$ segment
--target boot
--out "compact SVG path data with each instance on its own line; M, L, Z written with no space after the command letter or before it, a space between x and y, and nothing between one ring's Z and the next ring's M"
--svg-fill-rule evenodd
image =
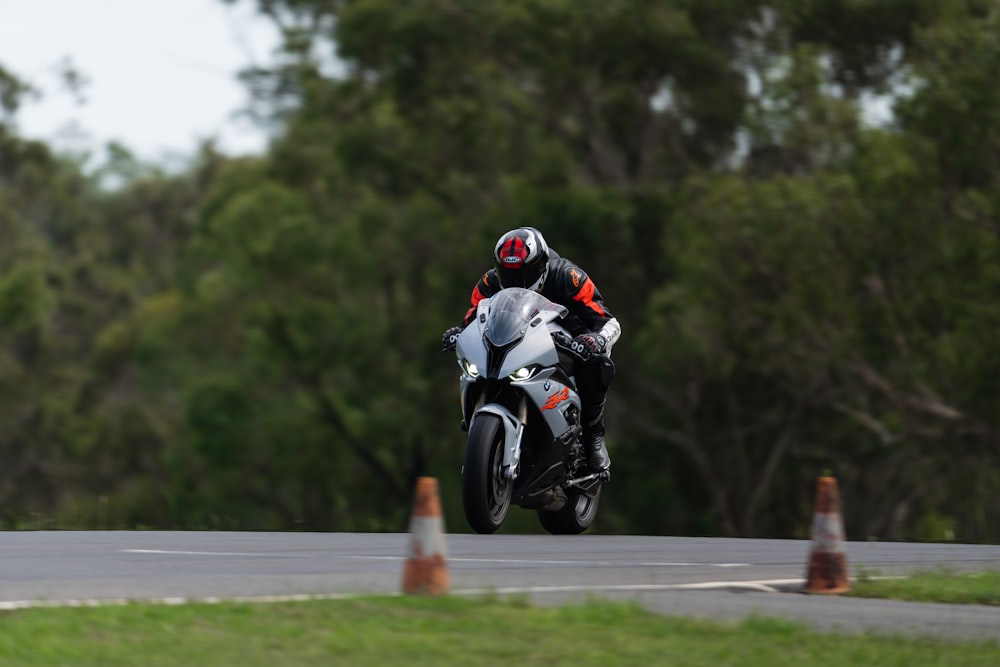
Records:
M597 406L587 406L584 410L584 424L582 438L589 467L593 473L600 473L609 469L611 464L610 457L607 450L604 435L605 430L604 419L604 401Z
M606 446L602 423L602 428L599 430L594 429L584 433L583 438L583 442L587 456L588 465L593 473L600 473L609 470L611 462Z

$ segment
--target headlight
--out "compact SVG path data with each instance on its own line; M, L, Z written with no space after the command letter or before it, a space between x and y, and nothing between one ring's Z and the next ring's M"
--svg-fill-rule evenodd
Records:
M466 359L462 359L461 361L463 369L467 375L474 378L479 376L479 371L477 366L473 363Z
M532 370L527 367L522 367L510 373L509 378L512 380L524 380L529 378L532 374Z

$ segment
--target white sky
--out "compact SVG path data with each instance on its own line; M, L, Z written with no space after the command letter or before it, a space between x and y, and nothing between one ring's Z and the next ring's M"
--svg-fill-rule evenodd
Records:
M236 118L236 112L247 105L248 95L235 74L246 65L269 63L278 44L278 33L267 20L254 14L254 4L245 0L233 7L218 0L0 0L0 65L43 92L42 100L26 102L15 118L18 132L23 136L45 140L61 150L98 152L109 140L119 141L144 160L167 162L193 154L200 140L215 138L221 151L234 154L262 152L267 136L248 120ZM60 64L67 59L88 79L82 104L66 89L59 74Z

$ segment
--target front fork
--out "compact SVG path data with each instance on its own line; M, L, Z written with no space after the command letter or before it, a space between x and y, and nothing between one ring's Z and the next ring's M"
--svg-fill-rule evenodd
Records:
M473 420L481 413L489 413L499 417L504 429L504 453L501 471L504 477L511 480L516 479L519 473L521 454L521 447L525 425L527 418L527 408L526 399L523 395L519 400L518 414L516 415L505 406L497 403L487 404L477 407Z

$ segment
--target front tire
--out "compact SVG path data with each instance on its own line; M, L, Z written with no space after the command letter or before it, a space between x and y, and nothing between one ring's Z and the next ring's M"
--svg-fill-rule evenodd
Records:
M474 420L469 432L462 476L463 506L468 524L475 531L482 534L494 533L502 524L510 507L513 490L513 480L504 477L502 471L504 451L504 428L499 417L491 414L480 414Z
M596 517L602 487L599 486L589 495L577 490L567 491L567 502L561 509L554 511L539 510L537 514L542 527L551 534L558 535L573 535L581 533L589 528Z

